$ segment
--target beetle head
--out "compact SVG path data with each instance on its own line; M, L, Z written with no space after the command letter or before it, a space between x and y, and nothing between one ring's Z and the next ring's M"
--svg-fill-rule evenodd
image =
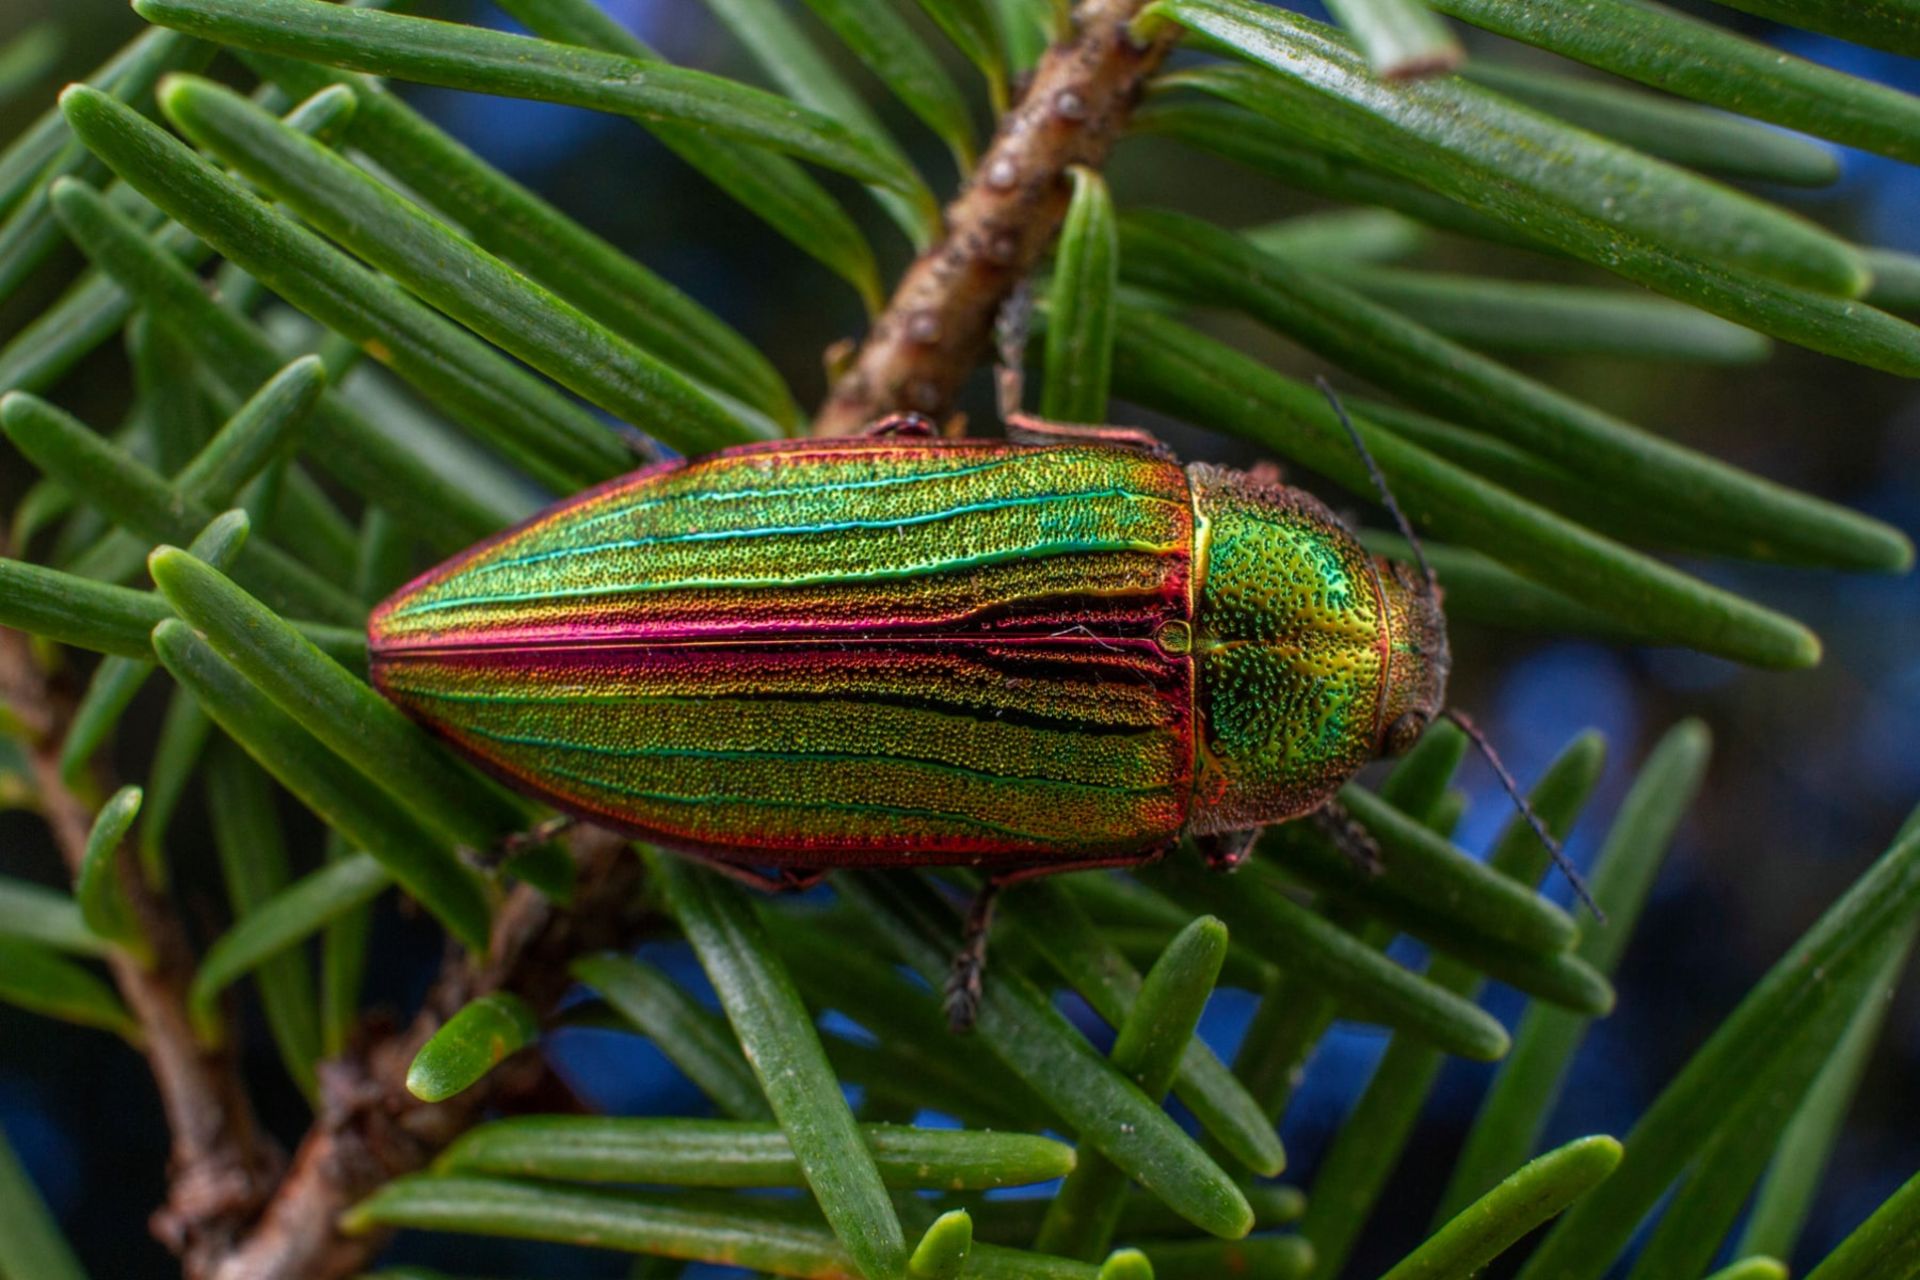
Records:
M1399 504L1364 439L1325 377L1315 379L1338 421L1360 457L1379 496L1406 541L1419 570L1417 576L1403 564L1376 560L1390 624L1387 679L1383 691L1379 754L1400 755L1410 749L1438 713L1453 721L1480 750L1519 810L1575 890L1602 922L1605 917L1557 840L1523 794L1488 739L1465 713L1444 706L1446 680L1450 664L1438 579L1411 524Z
M1418 571L1401 562L1377 556L1374 561L1387 612L1388 658L1379 725L1378 755L1397 756L1406 753L1444 709L1451 657L1439 590Z

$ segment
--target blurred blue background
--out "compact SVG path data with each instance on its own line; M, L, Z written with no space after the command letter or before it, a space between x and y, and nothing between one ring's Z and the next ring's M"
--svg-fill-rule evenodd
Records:
M1634 767L1661 731L1686 714L1707 720L1717 745L1704 795L1683 829L1619 977L1620 1010L1591 1033L1547 1139L1624 1130L1746 989L1881 848L1920 792L1920 581L1713 565L1699 571L1810 622L1827 642L1827 661L1811 673L1759 674L1698 656L1459 628L1454 700L1480 717L1524 783L1576 732L1597 726L1611 745L1606 779L1570 849L1589 859ZM836 280L733 206L628 122L527 103L424 90L413 99L471 145L706 303L773 355L806 403L820 398L822 349L861 330L859 305ZM1731 370L1587 360L1533 360L1528 367L1615 412L1715 454L1920 532L1920 394L1913 385L1785 347L1765 366ZM174 1274L139 1224L161 1198L166 1146L142 1063L114 1041L0 1010L0 1120L97 1275L133 1278ZM1920 1166L1920 1113L1910 1104L1920 1071L1920 1010L1911 991L1899 996L1804 1241L1808 1257L1825 1250ZM1458 1062L1449 1067L1350 1274L1376 1274L1419 1237L1490 1070ZM1122 199L1187 206L1236 224L1319 208L1315 201L1157 142L1132 142L1116 156L1112 177ZM552 1049L565 1077L585 1096L616 1113L700 1113L702 1098L642 1040L579 1030L558 1036ZM1920 252L1920 169L1849 152L1841 185L1823 192L1766 191L1862 240ZM1379 1032L1341 1025L1325 1042L1285 1123L1294 1180L1303 1182L1385 1043ZM742 55L695 0L605 0L618 17L674 61L753 80ZM622 1275L621 1259L487 1242L412 1237L394 1255L471 1274ZM9 0L0 16L0 40L44 15L68 22L72 40L61 71L78 75L136 28L118 0ZM431 929L397 916L380 921L373 981L378 997L404 1009L440 959ZM1920 92L1920 64L1712 11L1803 56ZM245 1047L272 1123L291 1139L305 1120L256 1019ZM107 351L61 392L63 404L103 421L127 390L117 351ZM1440 237L1425 264L1520 276L1543 272L1541 260ZM1510 812L1486 768L1471 761L1461 776L1472 798L1459 838L1480 849ZM33 819L8 813L0 821L9 870L54 879L56 866ZM953 178L944 149L876 89L874 105L939 186ZM1224 1054L1242 1033L1252 998L1223 991L1203 1028ZM1251 460L1241 447L1158 422L1184 455ZM893 270L909 251L864 199L847 199ZM1320 366L1299 350L1234 329L1282 367L1311 372ZM209 929L218 917L216 885L188 883L189 907ZM55 280L0 311L1 335L50 296ZM423 10L506 26L497 11L447 3ZM184 846L207 840L203 815L191 812L175 827ZM653 958L698 983L697 966L670 946ZM10 457L0 492L10 503L27 478ZM1519 1000L1496 986L1489 1005L1510 1022ZM0 137L19 129L27 112L0 112ZM968 408L985 421L990 409L980 386Z

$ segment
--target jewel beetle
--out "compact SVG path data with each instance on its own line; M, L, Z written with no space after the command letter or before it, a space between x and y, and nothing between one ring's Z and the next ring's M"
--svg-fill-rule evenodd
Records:
M924 419L890 418L861 438L761 443L648 467L569 499L424 574L378 606L368 625L372 676L380 691L495 776L561 811L681 851L766 888L800 888L841 867L970 865L989 877L949 994L958 1023L977 994L991 889L1033 875L1141 863L1194 836L1218 865L1233 866L1263 826L1333 810L1336 790L1371 759L1404 751L1443 710L1450 659L1444 615L1430 575L1367 553L1336 516L1307 492L1206 462L1183 465L1143 432L1022 422L1009 440L941 439Z

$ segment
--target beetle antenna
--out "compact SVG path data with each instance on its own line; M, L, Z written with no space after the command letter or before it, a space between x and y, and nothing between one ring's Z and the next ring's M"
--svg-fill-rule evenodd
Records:
M1373 484L1383 504L1393 519L1399 531L1409 544L1427 587L1429 597L1438 596L1438 579L1425 554L1422 542L1397 502L1384 476L1340 399L1324 375L1316 375L1316 384L1329 403L1367 469Z
M1022 415L1025 361L1033 308L1033 299L1030 284L1023 278L1003 303L996 318L995 332L998 366L995 372L997 405L1002 422L1007 423Z
M1514 803L1582 902L1586 904L1599 922L1605 923L1607 917L1592 895L1584 879L1567 857L1559 840L1555 838L1521 790L1486 736L1464 712L1448 707L1441 714L1463 731L1476 746L1492 768Z

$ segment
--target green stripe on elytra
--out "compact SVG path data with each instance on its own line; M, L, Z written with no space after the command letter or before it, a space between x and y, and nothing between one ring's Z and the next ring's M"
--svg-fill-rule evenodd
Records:
M393 619L478 605L576 599L655 591L714 589L770 589L912 578L1031 558L1092 552L1133 551L1163 554L1176 550L1176 546L1125 539L1058 542L1006 549L920 565L857 572L833 571L777 577L736 578L691 578L662 582L642 582L528 592L450 597L407 606L388 615Z
M1027 841L1054 842L1055 838L1021 828L965 814L919 807L831 801L805 801L710 793L696 796L648 791L602 780L570 770L542 768L542 776L563 778L603 790L650 802L680 805L735 805L743 807L855 813L892 817L919 817L954 822Z
M984 704L948 703L945 710L926 704L936 694L895 695L867 692L833 694L792 691L716 695L623 693L579 696L505 692L459 692L410 685L393 677L403 666L389 671L385 683L393 692L411 698L457 703L505 706L648 706L710 708L719 703L771 703L816 704L839 701L851 707L883 705L949 719L960 719L986 725L1003 724L1031 729L1037 732L1099 738L1156 737L1167 731L1162 722L1092 722L1080 717L1060 716Z
M475 566L469 572L476 574L496 572L556 560L655 546L789 536L796 537L874 529L905 528L1013 508L1097 499L1155 502L1173 506L1168 500L1136 495L1116 487L1069 494L1050 494L998 499L946 508L938 511L891 518L713 530L647 536L581 546L556 548Z
M832 482L814 485L759 489L704 490L673 493L669 496L632 503L601 513L579 523L575 528L583 531L602 522L636 514L661 506L686 502L721 502L806 496L823 496L846 491L875 489L949 481L1026 462L1027 458L1015 456L947 471L871 479Z
M795 763L845 762L884 765L899 764L996 783L1050 787L1126 795L1148 795L1171 792L1172 784L1124 786L1027 775L998 773L916 756L828 751L792 752L652 747L619 748L495 732L466 723L456 726L460 732L501 743L618 758L685 758L748 761L761 760Z

